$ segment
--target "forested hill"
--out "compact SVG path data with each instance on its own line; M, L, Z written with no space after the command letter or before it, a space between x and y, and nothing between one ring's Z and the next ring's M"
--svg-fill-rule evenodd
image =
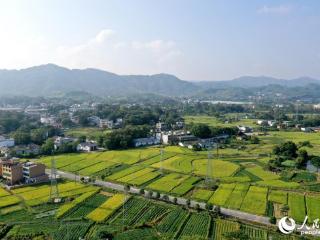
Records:
M306 77L289 80L266 77L243 77L226 81L185 81L178 78L173 75L166 74L144 75L120 75L96 69L69 69L52 64L48 64L19 70L0 70L0 96L8 95L43 96L60 96L72 92L86 92L92 95L103 97L106 96L124 96L138 94L145 94L150 93L158 95L171 96L177 97L182 96L204 96L214 94L221 96L225 93L230 96L243 98L258 88L263 91L265 87L273 85L281 86L281 89L301 87L300 91L311 84L316 85L320 84L318 80Z

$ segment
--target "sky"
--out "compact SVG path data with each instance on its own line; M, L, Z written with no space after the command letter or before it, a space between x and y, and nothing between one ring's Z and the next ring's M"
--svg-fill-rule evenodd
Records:
M320 1L316 0L285 1L279 0L230 0L226 1L204 0L46 0L0 0L0 69L20 69L43 64L52 63L70 68L97 68L120 74L145 74L168 73L186 80L227 80L242 76L258 76L263 75L289 79L306 76L320 79Z

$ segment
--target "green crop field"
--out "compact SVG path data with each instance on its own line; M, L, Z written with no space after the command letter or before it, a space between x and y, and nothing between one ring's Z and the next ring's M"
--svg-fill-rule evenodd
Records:
M198 182L200 179L196 177L190 177L184 181L179 185L169 192L179 195L183 195L190 191L194 186L194 184Z
M252 164L251 165L246 167L246 171L247 171L256 176L262 179L263 180L271 180L278 179L279 177L279 176L263 169L262 167Z
M251 213L260 215L264 215L266 212L267 203L267 199L268 189L266 188L261 187L251 186L248 191L243 201L240 209L243 211Z
M305 199L304 195L300 194L293 193L289 193L288 196L289 215L291 217L295 219L295 221L302 223L304 221L306 214L305 203Z
M217 178L230 177L241 167L238 165L228 161L218 160L214 159L212 162L212 167L211 165L212 173L212 177ZM194 160L194 163L195 173L200 175L202 176L206 176L207 172L207 159L196 159L198 160Z
M221 184L218 189L217 189L213 195L209 200L210 203L222 206L224 206L227 200L232 193L236 185L237 184Z
M187 218L188 218L188 212L180 209L175 209L177 210L172 211L163 218L160 223L156 226L157 231L165 237L165 239L175 239L174 237L178 231L182 228L182 226Z
M87 215L91 212L97 208L102 204L109 198L104 195L100 194L95 194L79 204L68 213L66 214L65 218L70 219L80 219Z
M207 124L207 125L216 127L217 126L225 127L229 127L241 125L252 126L252 127L256 126L255 124L255 120L253 119L240 119L240 120L227 123L222 122L217 119L216 117L210 116L198 115L200 116L184 116L184 117L186 124L197 123Z
M209 231L211 220L210 216L209 214L197 213L193 213L188 220L184 225L178 239L189 239L187 238L203 240L208 239L209 235Z
M196 189L192 194L192 198L199 200L206 201L208 201L213 194L214 192L210 190L204 189Z
M268 234L266 230L260 228L260 229L258 228L246 225L241 225L241 230L247 235L248 235L250 239L261 240L267 240L268 238Z
M217 240L226 240L226 238L224 236L225 233L238 231L240 228L240 224L231 221L218 219L214 223L214 239Z
M309 218L309 221L313 221L317 219L320 219L320 196L318 195L316 196L306 195L305 200L306 200L307 214Z
M240 209L242 203L246 195L249 188L249 185L245 184L237 184L230 195L225 204L228 208L236 209Z
M105 201L105 203L104 203L94 210L87 215L87 218L97 222L101 222L103 221L112 215L122 204L126 202L127 198L124 194L115 194L115 195Z
M147 186L147 187L152 189L155 190L163 192L169 192L179 185L189 177L188 175L184 175L176 173L171 173L155 181Z
M288 193L284 191L276 190L271 190L273 191L269 192L268 199L269 201L282 204L287 204Z
M65 204L59 208L56 214L56 217L59 218L60 218L68 212L75 208L75 207L85 201L89 198L95 194L96 194L99 189L95 190L97 191L88 192L84 193L83 194L72 201L68 203Z

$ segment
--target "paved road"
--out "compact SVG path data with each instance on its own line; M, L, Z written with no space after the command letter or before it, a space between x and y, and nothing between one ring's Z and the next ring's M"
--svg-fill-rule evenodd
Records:
M247 213L240 211L223 208L220 208L222 214L230 217L234 217L239 219L248 221L255 222L267 225L271 225L268 217L265 217ZM121 191L121 192L125 191L125 186L121 184L118 184L106 181L96 180L94 184L100 186L109 188L117 191ZM65 178L72 180L80 181L80 176L70 173L61 171L57 171L57 173L60 177ZM176 204L187 206L187 199L168 195L170 202L174 202L175 197L177 199ZM205 209L206 204L202 202L198 202L191 199L190 204L191 208L199 205L200 209ZM130 187L129 192L135 194L140 194L140 188L134 187ZM144 197L150 196L149 193L150 191L154 198L156 193L148 190L145 190ZM48 169L45 171L50 175L50 170ZM166 194L160 194L160 198L164 198L162 197Z

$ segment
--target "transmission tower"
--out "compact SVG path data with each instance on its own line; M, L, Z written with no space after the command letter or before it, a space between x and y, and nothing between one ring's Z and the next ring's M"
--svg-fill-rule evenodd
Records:
M207 186L209 187L212 181L212 156L211 147L209 147L208 150L207 166L207 170L206 181Z
M124 189L124 193L122 212L122 224L123 232L125 227L125 223L126 217L125 212L126 208L125 210L125 205L127 197L128 190L126 186Z
M164 151L162 147L160 150L160 164L161 162L160 169L161 175L163 175L163 162L164 158L163 157Z
M57 181L57 177L56 162L54 158L52 158L51 161L51 184L49 200L52 201L53 201L58 198L59 198L59 193Z

